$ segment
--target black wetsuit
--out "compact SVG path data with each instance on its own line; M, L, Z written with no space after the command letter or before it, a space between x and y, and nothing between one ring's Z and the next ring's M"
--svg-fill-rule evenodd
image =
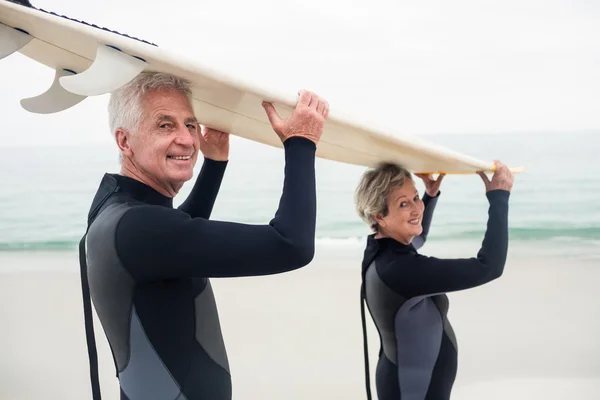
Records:
M457 369L457 345L455 336L447 317L449 303L445 293L475 287L491 281L502 275L506 259L508 246L508 207L509 191L495 190L487 193L489 204L487 230L477 257L460 259L441 259L418 254L417 250L425 241L434 208L438 197L434 199L424 196L425 210L422 236L408 246L389 238L377 239L369 235L362 265L363 281L362 291L368 308L380 335L381 345L376 372L376 387L379 400L449 400Z
M200 174L188 199L177 209L172 207L172 199L164 196L139 181L119 175L105 174L91 207L86 244L87 258L87 275L92 300L111 347L121 388L121 399L136 400L228 400L233 397L228 358L222 336L217 309L209 277L232 277L273 274L292 270L307 265L313 257L316 213L315 173L314 168L316 145L307 139L294 137L284 143L286 162L283 189L278 211L268 225L251 225L208 220L227 163L205 160Z

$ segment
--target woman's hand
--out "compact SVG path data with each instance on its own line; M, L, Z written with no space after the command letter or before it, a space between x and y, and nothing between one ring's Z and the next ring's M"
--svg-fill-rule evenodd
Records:
M414 174L423 180L426 189L426 193L431 197L435 197L438 195L440 186L443 178L446 174L441 173L436 180L433 179L432 175L426 174Z
M495 171L493 175L491 181L484 172L477 172L480 176L484 182L485 186L487 192L494 190L505 190L510 192L513 185L514 177L512 173L508 167L504 164L497 160L494 161L495 167Z

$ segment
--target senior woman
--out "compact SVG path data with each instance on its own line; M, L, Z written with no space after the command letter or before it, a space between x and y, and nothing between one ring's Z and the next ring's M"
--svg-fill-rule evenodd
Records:
M421 255L417 251L425 242L434 209L440 194L439 189L442 175L435 181L428 176L418 175L425 182L426 192L421 200L410 172L400 166L386 163L364 173L356 190L356 208L359 215L371 228L373 233L368 237L362 265L361 305L363 317L367 394L371 398L370 390L364 300L380 336L380 349L376 372L376 387L379 400L449 400L457 369L457 348L455 336L447 317L449 303L445 293L480 286L501 276L505 265L508 245L508 201L514 177L503 163L497 162L491 182L484 173L479 173L485 185L487 198L489 203L487 228L480 251L473 258L443 259Z

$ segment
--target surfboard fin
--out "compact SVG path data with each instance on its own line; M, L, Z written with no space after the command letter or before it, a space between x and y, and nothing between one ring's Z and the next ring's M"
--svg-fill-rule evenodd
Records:
M33 38L33 37L24 31L8 26L4 24L0 23L0 60L16 52L29 43Z
M65 110L75 105L84 100L86 96L77 95L66 90L59 84L59 79L64 76L71 76L76 74L75 72L67 69L57 69L55 72L55 77L53 82L49 89L43 93L34 97L22 99L20 102L21 106L26 110L33 113L44 114L54 113Z
M78 74L60 77L59 81L62 87L72 93L84 96L91 96L100 95L112 92L130 81L143 71L147 64L146 62L123 52L116 48L99 43L95 60L88 69Z

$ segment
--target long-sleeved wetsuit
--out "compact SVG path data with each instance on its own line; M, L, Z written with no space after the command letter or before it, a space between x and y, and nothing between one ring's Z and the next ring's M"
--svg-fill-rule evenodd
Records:
M106 174L95 197L90 214L86 244L87 276L92 300L111 347L121 387L121 399L134 400L168 399L177 400L231 400L232 391L228 359L221 332L217 309L209 278L274 274L299 268L309 263L313 257L316 211L316 198L314 165L316 145L307 139L294 137L284 142L286 162L283 190L278 210L268 225L253 225L207 220L226 164L207 160L189 198L177 209L172 207L172 199L164 196L139 181L119 175Z
M452 328L447 318L449 303L445 293L475 287L491 281L502 275L508 250L508 206L509 192L502 190L494 190L487 193L489 204L487 230L477 257L460 259L441 259L418 254L417 249L426 241L424 236L407 246L389 238L375 239L373 235L369 236L362 265L363 279L363 291L369 311L380 335L381 345L376 372L376 387L379 400L449 400L457 369L457 342ZM425 196L426 207L423 221L424 233L428 231L435 202Z

